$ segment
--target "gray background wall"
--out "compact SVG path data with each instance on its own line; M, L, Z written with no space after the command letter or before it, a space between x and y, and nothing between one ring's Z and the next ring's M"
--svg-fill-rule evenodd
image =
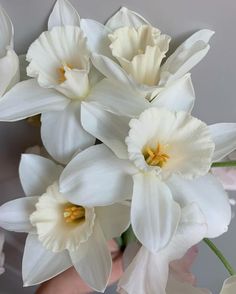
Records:
M125 6L140 13L161 30L173 37L173 49L194 31L203 28L209 28L217 32L211 43L211 50L207 56L192 72L197 99L194 111L195 115L208 123L236 121L236 96L235 92L236 82L236 39L235 35L236 21L236 4L234 0L221 1L217 0L177 0L147 0L143 1L127 0L70 0L78 10L82 18L91 18L103 22L121 6ZM18 197L21 192L17 178L17 166L21 152L27 147L39 142L39 138L35 129L22 122L8 124L0 122L0 133L1 137L0 146L0 204L12 197ZM30 44L46 27L47 19L53 6L54 0L0 0L0 2L10 16L15 26L15 46L18 53L25 53ZM217 293L223 280L226 276L226 272L217 260L205 246L201 244L199 258L194 266L194 270L198 276L199 284L204 287L210 287L213 293ZM215 241L236 267L236 256L235 252L236 244L236 220L234 219L228 233ZM16 281L13 274L9 268L8 275L0 277L0 293L32 293L32 289L16 290L21 280ZM10 258L14 259L20 264L20 258L15 256L14 244L10 249L11 253ZM11 242L24 242L18 238ZM6 286L6 282L9 278L12 282ZM4 292L3 287L10 291ZM231 196L236 196L234 192Z

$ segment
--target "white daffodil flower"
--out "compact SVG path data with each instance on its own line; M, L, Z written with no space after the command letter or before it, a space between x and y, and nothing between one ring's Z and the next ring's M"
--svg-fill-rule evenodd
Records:
M182 110L187 106L190 112L193 107L195 96L191 80L190 74L186 74L191 68L196 63L206 54L209 49L207 35L210 39L212 32L207 30L201 31L184 43L177 52L173 62L183 63L182 68L186 70L178 73L178 78L176 73L175 78L169 78L168 87L163 86L149 86L137 83L131 76L114 61L113 50L118 51L123 48L117 49L111 43L112 35L116 34L121 35L114 30L123 28L129 34L124 36L130 40L121 42L126 45L125 52L129 55L132 48L128 46L131 39L135 42L135 50L140 52L147 41L154 44L154 48L148 47L151 54L143 54L136 58L138 61L141 57L141 61L145 63L145 68L149 68L155 70L148 76L145 72L145 78L157 80L159 75L159 67L164 51L168 50L169 36L161 35L159 30L152 27L143 17L132 11L124 7L104 25L93 20L89 19L80 19L76 10L67 0L58 0L50 16L48 26L51 29L56 26L74 25L80 27L87 39L87 44L92 56L93 64L109 79L105 79L96 86L96 97L92 95L98 102L113 111L123 114L130 113L128 114L140 113L140 107L148 106L148 98L152 105L174 107L174 110ZM159 64L152 62L150 56L158 55ZM133 65L128 65L121 55L120 60L129 67L133 68L131 71L135 71ZM140 68L144 68L139 65L139 70L133 74L137 75L141 74ZM183 98L175 99L179 90L183 94L178 96ZM164 101L163 92L167 91L165 97L171 97ZM134 33L132 39L128 31L130 30ZM139 30L139 34L133 31L137 29ZM142 48L138 48L139 44ZM157 53L160 52L161 56ZM142 75L144 79L143 71ZM165 89L165 91L160 90Z
M131 212L131 221L135 234L142 244L152 252L156 252L165 247L170 241L177 228L180 217L180 208L192 202L196 202L205 215L208 228L206 237L217 237L226 231L231 219L231 210L228 197L221 184L209 172L212 163L229 153L236 147L236 124L218 124L208 127L202 122L183 111L175 112L162 108L148 108L137 118L117 115L100 107L95 103L82 103L82 122L85 129L109 147L109 149L104 146L91 147L84 152L78 155L71 161L62 174L60 182L60 190L69 201L81 203L89 198L90 205L101 205L110 204L123 199L132 199ZM93 177L93 185L89 185ZM211 206L213 200L215 205Z
M42 125L41 130L42 140L47 150L54 159L61 163L65 164L79 151L85 149L95 143L95 138L86 132L82 127L80 121L80 105L82 100L96 100L96 97L108 97L111 87L106 89L105 94L101 93L100 88L96 89L95 85L101 80L102 76L96 69L91 66L89 59L90 54L93 49L105 55L108 50L107 39L108 32L104 33L104 26L100 25L100 31L91 31L92 37L88 40L80 23L80 17L72 5L66 0L58 0L55 5L49 19L48 25L49 31L43 32L40 36L30 47L27 54L27 60L30 62L27 71L28 75L33 78L19 83L9 92L3 97L0 103L0 121L17 121L41 113L41 119Z
M8 202L0 207L0 226L7 230L19 232L29 232L26 242L23 259L23 269L22 267L24 285L28 286L41 283L55 276L73 266L88 285L92 288L98 291L104 291L108 281L111 270L112 262L109 250L106 241L119 235L129 227L129 218L130 210L128 205L120 204L116 204L104 207L94 207L83 205L78 205L68 202L58 190L58 179L63 168L50 160L36 155L25 154L22 157L19 170L21 182L25 193L28 197L24 197Z
M9 17L5 11L0 4L0 78L0 97L10 89L14 85L19 81L19 60L14 50L13 43L14 33L14 29L11 21Z
M0 275L4 273L5 269L4 271L4 258L5 260L3 250L4 239L4 235L3 231L0 231Z
M114 16L109 19L105 26L111 32L108 36L110 42L109 46L112 54L112 58L105 54L101 54L93 50L93 63L97 69L109 79L113 81L117 81L123 86L133 89L146 99L151 100L175 81L187 74L194 66L202 60L209 50L209 41L214 33L213 31L205 29L195 33L176 49L176 51L167 58L165 57L169 50L169 45L171 38L165 34L161 34L160 30L154 27L146 20L141 16L134 12L122 7ZM90 32L92 28L96 27L96 23L89 20L84 20L86 31ZM89 39L92 34L88 34Z
M87 48L85 36L79 27L71 26L55 27L49 31L42 33L40 37L30 46L27 57L30 63L27 70L29 75L34 78L19 83L2 98L0 104L0 121L15 121L23 119L27 117L42 113L41 118L42 125L41 130L42 139L45 146L50 155L58 161L65 164L70 160L75 153L88 147L95 143L95 138L89 134L82 128L80 120L80 111L81 101L86 100L96 100L96 88L93 88L97 81L97 72L90 69L89 56L89 52Z
M148 251L143 245L137 254L126 269L124 274L118 284L118 292L124 294L177 294L177 292L172 292L168 290L171 274L171 269L169 273L169 266L171 261L182 258L189 248L202 240L207 230L207 226L205 222L205 218L196 204L190 204L182 209L180 223L177 230L169 244L162 250L155 254Z

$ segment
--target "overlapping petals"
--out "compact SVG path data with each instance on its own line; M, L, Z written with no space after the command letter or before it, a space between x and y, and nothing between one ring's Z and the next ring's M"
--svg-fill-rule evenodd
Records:
M203 237L207 229L203 215L195 204L186 206L182 211L180 224L175 234L169 244L162 250L155 254L151 253L144 247L141 248L126 270L118 285L119 293L126 294L132 294L136 293L139 294L146 293L150 294L158 293L162 294L171 293L165 291L168 279L169 265L170 261L182 258L189 248L199 242Z
M77 155L66 168L62 174L60 181L60 191L70 200L81 202L88 198L97 205L104 205L115 201L132 198L131 219L134 231L139 240L152 252L156 252L166 246L174 234L179 221L179 208L194 202L198 205L205 215L208 228L206 236L211 237L219 236L226 231L231 219L231 211L228 197L219 182L212 175L206 175L210 169L214 150L214 144L207 126L198 120L192 118L189 114L181 112L173 113L165 109L155 108L149 108L142 113L139 119L132 119L130 123L127 117L117 115L106 110L94 103L87 102L82 104L82 123L87 131L96 136L110 148L117 155L113 157L112 153L100 146L89 148L89 150ZM219 213L210 205L212 201L210 197L205 195L203 191L212 191L211 195L217 195L217 205L225 208ZM90 178L86 174L91 175L90 169L99 171L94 178L92 188L86 184ZM133 177L134 182L129 184L129 192L127 188L127 182L128 177ZM109 179L110 187L99 184ZM107 151L102 156L98 151L103 149ZM81 163L86 160L86 170ZM157 228L164 228L165 235ZM166 119L170 113L173 120ZM178 152L178 147L183 152L181 156ZM173 168L167 169L171 164L173 159ZM163 217L159 214L155 211L163 212ZM158 141L163 147L158 148ZM126 164L134 167L128 169ZM103 197L92 197L96 194ZM160 129L156 129L160 121ZM122 180L122 173L126 181ZM189 158L188 151L192 154ZM195 129L198 135L194 135ZM204 157L204 161L198 160ZM119 175L118 179L113 175ZM106 167L109 161L109 168ZM130 190L133 185L133 192ZM145 152L149 152L147 157Z
M96 52L93 55L93 64L108 78L116 81L130 88L134 88L140 92L142 96L150 100L157 96L160 92L164 90L174 81L182 77L192 69L196 64L202 60L209 50L209 41L214 32L207 30L201 30L194 34L175 50L176 51L163 62L161 62L169 48L170 38L165 35L161 35L160 31L152 26L142 17L136 13L125 8L122 8L107 22L106 26L113 31L109 36L111 43L110 47L113 55L116 59L120 66L112 58L108 58L106 54L101 55Z
M110 275L112 262L111 257L106 241L114 237L118 237L122 232L126 230L130 222L129 218L130 212L129 205L123 204L116 204L111 206L95 208L78 205L69 202L58 190L58 184L54 180L58 180L59 174L62 168L48 159L43 158L37 155L25 154L22 158L20 166L20 176L23 187L28 197L20 198L7 203L0 207L0 226L8 230L29 233L26 243L23 260L23 278L25 286L28 286L41 283L57 275L71 266L74 266L80 275L91 288L98 291L104 291ZM112 221L109 220L112 213ZM29 196L33 194L38 196Z

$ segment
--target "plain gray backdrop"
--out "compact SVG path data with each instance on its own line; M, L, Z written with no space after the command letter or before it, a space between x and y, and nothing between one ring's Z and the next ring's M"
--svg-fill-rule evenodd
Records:
M236 122L236 97L235 93L236 81L236 36L235 32L236 24L236 2L232 0L223 1L217 0L199 1L189 0L147 0L143 1L127 0L120 1L116 0L71 0L72 4L77 8L82 18L90 18L103 22L111 15L115 13L121 6L125 6L140 13L159 29L173 37L173 49L192 33L199 29L206 28L213 29L216 33L211 42L211 49L206 58L192 70L192 76L197 98L194 110L196 116L208 123L223 122ZM36 144L40 141L38 132L24 122L16 123L0 123L0 204L11 198L19 197L22 192L17 179L17 167L21 153L29 146ZM15 29L15 47L18 54L25 53L30 44L46 27L47 20L55 0L0 0L0 4L4 7L12 19ZM194 271L197 275L200 286L210 288L214 294L217 294L227 273L215 257L204 244L201 244L199 257L194 267ZM21 289L21 281L13 269L9 267L6 274L0 277L0 293L8 294L33 293L33 289ZM221 248L236 268L236 222L234 218L228 233L216 240L216 244ZM13 260L20 267L20 250L23 238L14 235L13 239L8 242L13 244L7 248L9 253L6 259ZM235 192L230 195L235 197ZM114 290L109 292L114 293Z

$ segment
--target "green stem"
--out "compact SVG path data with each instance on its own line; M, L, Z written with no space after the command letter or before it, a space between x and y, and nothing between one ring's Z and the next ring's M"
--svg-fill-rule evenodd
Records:
M222 253L216 246L213 242L206 238L205 237L204 241L209 247L216 255L220 260L223 264L231 276L235 275L236 273L235 271L228 261Z
M216 162L212 163L211 167L236 167L236 161L228 161L224 162Z

